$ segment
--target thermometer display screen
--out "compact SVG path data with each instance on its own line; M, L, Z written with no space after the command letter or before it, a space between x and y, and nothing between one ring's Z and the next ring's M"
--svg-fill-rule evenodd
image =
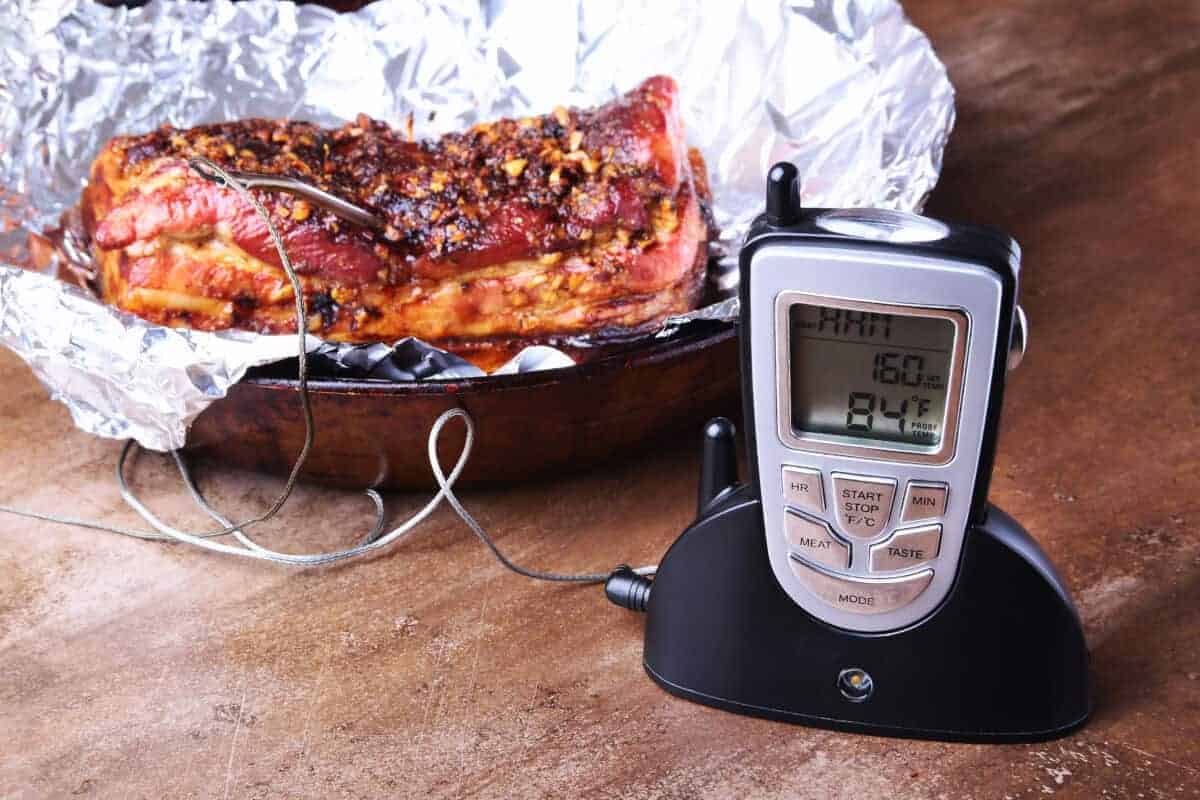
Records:
M792 415L792 426L796 433L827 434L924 446L938 446L943 436L955 332L954 323L947 318L861 311L799 303L789 308Z

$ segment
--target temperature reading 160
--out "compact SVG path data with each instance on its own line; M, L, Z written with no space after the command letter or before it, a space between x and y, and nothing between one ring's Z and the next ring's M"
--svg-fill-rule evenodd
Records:
M925 380L924 370L925 364L924 357L917 355L892 352L881 352L875 355L872 378L875 382L883 384L900 384L911 387L921 386Z

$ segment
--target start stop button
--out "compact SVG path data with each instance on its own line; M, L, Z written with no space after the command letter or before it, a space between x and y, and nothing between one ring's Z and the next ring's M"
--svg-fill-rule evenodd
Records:
M866 239L897 243L913 243L933 241L944 238L950 230L944 223L915 214L887 209L840 209L822 213L815 221L816 225L832 233Z

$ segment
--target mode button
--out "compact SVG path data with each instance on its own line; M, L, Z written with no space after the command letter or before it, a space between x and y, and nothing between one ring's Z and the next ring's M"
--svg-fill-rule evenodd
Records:
M912 602L929 586L934 574L933 570L927 569L915 574L888 579L865 579L830 575L807 564L793 555L789 561L793 574L811 592L827 604L841 611L867 615L885 613L896 610Z

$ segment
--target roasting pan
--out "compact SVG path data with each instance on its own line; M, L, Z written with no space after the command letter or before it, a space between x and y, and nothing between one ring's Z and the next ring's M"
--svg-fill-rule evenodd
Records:
M440 381L409 382L309 380L310 395L316 428L314 447L302 474L306 481L351 488L417 489L435 487L426 456L428 434L435 419L448 408L461 407L474 417L476 443L459 485L495 485L585 469L684 431L695 431L713 414L738 414L738 359L736 326L731 323L712 323L697 331L639 345L567 368L519 374ZM187 450L200 457L263 472L287 474L304 440L304 427L294 374L278 365L252 372L198 418L190 430ZM462 426L455 422L444 431L439 454L448 472L463 446Z

